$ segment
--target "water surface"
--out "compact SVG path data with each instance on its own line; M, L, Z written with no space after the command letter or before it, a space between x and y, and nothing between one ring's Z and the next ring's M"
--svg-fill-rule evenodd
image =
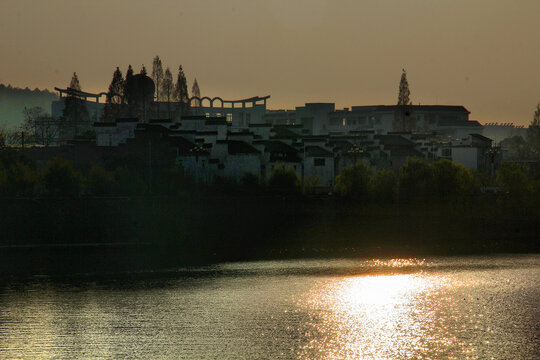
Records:
M179 269L168 273L120 276L106 280L89 276L57 280L42 277L24 281L4 278L0 286L0 358L106 358L260 359L538 359L540 335L540 255L379 260L306 260L235 263L191 269Z

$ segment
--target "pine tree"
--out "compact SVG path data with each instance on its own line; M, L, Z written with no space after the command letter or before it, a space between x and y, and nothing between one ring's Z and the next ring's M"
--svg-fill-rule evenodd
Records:
M400 83L399 88L398 102L397 105L411 105L411 102L409 98L410 96L410 92L408 83L407 78L407 74L405 69L402 69L402 74Z
M174 89L173 76L168 66L165 71L163 80L162 85L162 91L163 97L167 100L168 116L169 120L171 118L170 107L170 103L172 95L173 95Z
M124 90L125 82L122 73L118 66L113 74L113 78L109 87L107 95L107 103L118 104L122 103L122 99L124 95Z
M69 88L70 88L77 91L81 91L81 88L78 77L76 73L77 72L74 72L72 78L70 82Z
M158 101L162 100L162 96L160 96L160 89L162 85L164 73L163 72L162 62L159 57L160 56L156 56L153 61L152 78L154 81L155 86L156 90L156 101Z
M178 74L176 86L175 91L175 99L178 101L180 109L179 109L181 114L187 114L189 110L189 96L187 88L187 82L181 64L178 70Z
M196 78L195 78L193 83L192 90L192 96L195 97L200 98L200 91L198 83ZM200 106L200 102L199 100L195 100L194 102L195 106Z
M141 76L142 75L147 75L147 71L143 63L141 70L140 71Z
M79 134L78 133L79 125L89 121L89 114L84 100L70 93L65 99L65 105L60 125L62 136L64 138L72 138ZM74 71L69 87L70 88L77 91L81 91L81 86L77 75Z
M120 116L120 106L123 102L125 81L124 81L122 73L118 66L113 74L113 77L107 93L106 104L102 115L102 119L106 121L113 121Z
M134 73L131 65L129 65L128 68L127 72L126 70L126 75L124 83L124 88L123 92L124 96L123 99L124 103L130 103L130 98L131 94L129 92L127 84L133 76Z

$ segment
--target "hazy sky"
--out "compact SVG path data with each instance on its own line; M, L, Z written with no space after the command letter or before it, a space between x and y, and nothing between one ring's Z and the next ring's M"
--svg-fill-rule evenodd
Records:
M194 77L198 79L202 94L231 99L271 94L268 105L270 109L289 108L308 102L335 102L339 108L355 105L395 104L402 67L407 70L413 104L462 104L471 111L471 118L484 122L494 121L527 124L531 121L535 106L540 100L540 0L222 0L116 0L34 0L0 0L0 82L22 87L54 88L67 86L74 70L78 73L84 91L106 91L116 65L124 71L131 63L137 73L143 63L151 73L152 58L157 55L176 73L179 64L183 65L190 87Z

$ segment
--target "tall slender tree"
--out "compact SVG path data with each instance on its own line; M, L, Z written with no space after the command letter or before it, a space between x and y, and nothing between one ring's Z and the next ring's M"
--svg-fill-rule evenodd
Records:
M122 73L118 66L113 74L113 77L107 93L107 102L114 104L121 104L124 93L125 82Z
M79 80L77 75L75 71L70 82L69 88L70 88L77 91L81 91L81 88Z
M400 82L399 86L399 90L398 101L397 105L409 105L411 104L410 97L410 93L406 70L402 68L402 73Z
M147 75L147 71L145 65L143 64L141 69L140 72L141 75Z
M123 99L124 103L129 103L130 96L127 84L133 76L134 74L133 69L131 65L129 65L127 70L126 73L126 77L125 77L123 93L124 95Z
M195 77L192 87L192 96L195 97L199 98L201 97L200 93L200 89L196 78ZM194 100L194 105L196 106L200 106L200 101L198 100Z
M78 135L78 130L82 124L90 120L89 113L84 100L73 94L71 94L65 98L65 105L60 123L62 138L72 138ZM77 75L74 71L69 87L72 89L77 91L81 91L81 86Z
M120 106L123 102L125 81L119 67L117 67L113 74L113 77L108 90L106 99L106 103L102 117L103 120L108 121L113 121L120 116Z
M175 98L178 102L180 114L184 115L189 112L189 96L187 88L187 83L185 75L182 66L179 66L175 92Z
M163 96L167 101L168 116L169 120L171 118L171 114L170 107L171 98L173 95L174 90L174 86L173 77L169 67L167 67L164 74L162 85L162 92Z
M160 90L162 85L164 73L163 70L162 62L158 55L154 57L153 63L152 74L152 78L154 81L155 86L156 90L156 101L158 101L162 100L162 96L160 96Z

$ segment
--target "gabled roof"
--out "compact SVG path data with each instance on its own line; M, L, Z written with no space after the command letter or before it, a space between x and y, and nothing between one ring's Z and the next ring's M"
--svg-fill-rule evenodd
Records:
M486 142L492 142L493 140L489 138L479 134L470 134L470 136Z
M375 139L379 140L380 144L382 144L386 147L387 146L395 146L414 147L415 143L407 139L400 135L375 135L374 138Z
M447 112L451 111L460 112L470 113L466 108L460 105L408 105L404 106L398 105L370 105L366 106L353 106L352 111L410 111L443 111Z
M293 131L287 128L281 127L276 127L274 126L271 130L275 135L271 137L273 138L280 139L278 138L287 139L296 139L300 137L300 135Z
M264 144L265 148L265 152L274 153L286 153L297 154L298 150L295 148L281 141L273 140L265 140L258 142Z
M460 120L446 119L442 119L438 121L438 126L447 126L468 127L482 127L482 125L477 121L466 121Z
M333 154L329 151L326 150L319 146L306 146L306 147L305 151L307 156L312 157L333 157Z
M227 140L228 148L228 153L232 155L245 154L260 154L260 152L252 146L247 143L243 141L237 140Z

